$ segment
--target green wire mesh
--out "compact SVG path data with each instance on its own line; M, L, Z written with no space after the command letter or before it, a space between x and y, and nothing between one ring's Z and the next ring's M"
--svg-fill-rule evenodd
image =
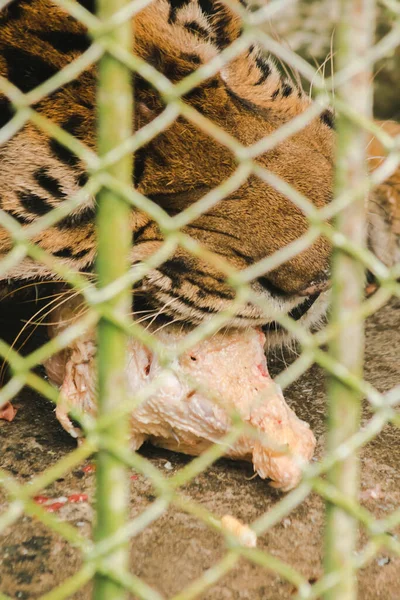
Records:
M77 195L23 229L8 213L0 210L0 223L12 236L13 248L0 263L0 273L5 273L27 256L46 265L81 294L88 308L84 316L57 336L24 358L0 339L0 356L9 362L13 376L0 392L0 406L10 401L26 384L56 404L58 391L32 371L36 366L80 337L88 328L98 327L99 410L98 419L80 418L86 435L84 443L24 486L4 470L0 470L0 482L10 498L8 509L0 516L0 531L14 524L24 514L34 516L82 552L83 566L58 587L42 596L42 600L69 598L94 577L94 598L112 600L126 598L128 593L147 600L159 600L164 597L128 569L128 542L175 505L225 536L227 547L224 556L172 600L187 600L198 597L233 568L241 557L276 573L295 587L297 599L354 600L357 596L356 575L383 547L400 556L400 542L389 533L400 523L400 509L379 521L358 502L358 451L390 423L399 426L400 385L384 395L363 379L363 322L394 295L400 297L400 266L389 269L366 248L361 226L365 220L364 199L369 190L386 179L400 164L400 139L389 136L371 120L371 85L369 76L374 64L400 43L400 9L394 0L383 2L393 15L393 30L374 46L374 0L341 0L335 76L325 79L300 57L268 35L261 25L283 11L290 2L274 0L250 13L233 4L243 21L242 36L210 61L175 85L132 52L133 40L132 18L152 0L100 0L96 17L72 0L53 0L86 26L94 42L80 57L26 95L0 77L0 91L11 100L16 114L0 132L0 143L5 143L29 121L82 159L90 177ZM166 477L144 457L129 450L127 415L162 384L161 377L134 398L127 398L122 376L127 336L136 337L164 359L166 372L174 367L158 341L130 317L130 288L150 269L168 260L178 246L218 267L237 294L231 308L192 330L177 348L177 356L219 329L244 301L264 304L251 290L249 283L309 247L322 232L334 245L332 317L326 327L313 335L287 316L276 314L275 319L298 338L302 351L298 359L275 379L284 389L316 362L330 375L328 449L323 459L305 468L300 485L284 497L250 526L260 536L289 514L314 490L326 501L327 511L325 575L312 585L297 570L265 551L243 547L223 530L220 519L203 506L186 498L179 489L223 455L224 443L212 447L171 477ZM254 145L246 147L183 101L183 96L256 41L313 84L315 102L305 112ZM287 247L240 272L182 232L182 228L242 185L252 173L285 194L308 217L309 231ZM132 155L171 124L180 114L232 152L239 165L231 177L173 218L131 186ZM256 162L257 157L305 127L330 104L338 114L338 162L334 200L323 209L316 209L303 195ZM76 209L88 195L98 195L98 233L97 286L35 245L31 239ZM97 154L31 107L94 63L99 63ZM97 522L93 541L34 502L35 495L97 452ZM130 233L127 216L134 207L155 219L166 241L152 257L133 269L129 267ZM167 106L159 116L134 135L131 130L132 114L131 72L138 73L158 91ZM156 490L157 499L134 519L128 519L128 467L144 475ZM388 156L371 175L365 171L366 132L377 136ZM363 300L364 269L372 272L381 287L371 299ZM361 398L367 398L375 415L360 429ZM368 534L370 540L356 553L357 535L360 524ZM233 442L243 432L243 424L237 424L223 442ZM2 0L0 10L9 2ZM0 592L0 600L9 598Z

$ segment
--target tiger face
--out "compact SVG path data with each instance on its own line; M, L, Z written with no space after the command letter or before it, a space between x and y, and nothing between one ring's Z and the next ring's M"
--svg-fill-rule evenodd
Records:
M184 102L244 146L249 148L310 107L309 98L279 72L271 59L259 48L251 44L246 50L184 96ZM182 231L239 272L289 245L305 233L309 226L306 216L285 194L253 172L218 202L182 227ZM134 187L172 217L189 207L233 175L239 163L230 149L187 118L179 116L165 130L135 152ZM216 0L155 0L135 17L135 52L175 84L212 59L241 35L241 20L233 9ZM85 28L49 0L13 0L0 13L0 73L26 93L80 55L91 44ZM74 194L86 183L85 165L67 149L29 123L0 148L0 206L24 227ZM263 307L249 301L235 312L228 324L237 327L264 325L272 340L283 335L275 321L276 313L286 313L309 327L326 311L331 247L322 236L301 253L250 282L253 292L263 300ZM180 246L164 263L150 270L137 285L137 302L161 315L195 325L230 307L236 293L218 266ZM302 129L255 158L256 163L305 196L318 209L331 202L335 143L331 112L326 110ZM94 150L95 146L95 109L96 67L89 67L77 78L37 104L34 108ZM89 196L83 206L33 239L37 244L75 269L86 271L92 267L96 252L94 223L95 201ZM142 210L132 211L132 265L148 259L163 246L165 235L157 223ZM141 130L162 113L165 106L159 93L137 73L134 78L135 100L135 130ZM27 258L6 275L17 280L54 277L49 268ZM0 96L1 125L7 123L13 114L7 98ZM11 249L11 239L4 229L0 233L0 252L5 253ZM79 3L92 10L92 2L83 0Z
M281 76L274 65L257 47L252 47L185 96L187 103L245 147L250 147L276 131L310 106L310 100L291 82ZM306 216L292 201L259 176L252 174L219 202L181 230L240 271L277 252L303 235L309 226ZM169 128L138 154L136 161L136 181L139 190L173 216L188 208L233 175L238 165L232 152L193 123L180 116ZM163 72L175 83L213 58L240 35L241 23L236 14L222 3L215 2L207 12L204 2L168 2L163 0L152 5L139 16L135 31L139 39L140 55ZM330 244L321 236L310 248L251 282L252 291L264 300L262 308L250 302L240 308L230 322L233 326L265 325L270 339L282 337L282 331L273 318L276 313L284 312L310 326L320 318L327 306L327 293L320 294L329 277ZM173 257L146 275L140 285L154 307L172 318L199 324L231 306L237 292L227 284L225 275L205 258L195 256L180 246ZM332 198L334 147L333 117L330 111L325 111L303 129L256 158L256 162L306 197L317 209L325 206ZM160 248L164 238L157 224L148 219L136 233L133 260L142 260ZM163 107L157 96L140 78L137 82L137 129L144 126L163 111ZM157 25L149 31L149 22Z

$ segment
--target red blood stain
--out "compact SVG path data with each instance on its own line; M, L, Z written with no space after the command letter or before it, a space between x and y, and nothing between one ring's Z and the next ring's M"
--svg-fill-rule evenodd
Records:
M89 464L82 468L83 472L87 473L91 473L96 471L96 465L94 464Z
M263 377L269 377L269 374L266 365L267 364L261 363L260 364L256 366Z
M64 502L54 502L54 503L47 505L43 508L45 508L47 512L51 512L51 513L59 511L65 504Z
M264 333L263 333L262 329L258 329L259 339L261 345L264 345L265 343L266 338Z
M78 494L73 494L69 496L68 497L68 502L70 503L74 503L87 502L88 500L88 495L83 493L76 493Z
M36 504L42 505L47 503L50 499L49 497L38 495L39 496L35 496L33 499Z

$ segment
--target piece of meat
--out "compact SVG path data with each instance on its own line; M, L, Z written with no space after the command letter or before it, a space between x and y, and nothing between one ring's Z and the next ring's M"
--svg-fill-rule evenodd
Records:
M299 419L285 402L281 391L269 376L263 348L265 339L261 330L249 329L244 331L222 332L198 344L179 358L172 361L171 368L164 372L157 357L132 337L129 341L127 374L129 389L132 396L158 377L162 377L162 385L134 410L131 417L132 447L136 450L147 440L158 446L192 455L198 455L212 444L217 443L232 429L232 415L237 413L244 423L251 426L254 431L244 431L237 440L225 448L224 456L252 461L255 470L263 478L272 479L271 485L288 491L300 481L302 464L311 459L315 445L315 438L308 425ZM56 409L57 417L65 429L75 438L81 434L71 423L68 414L72 407L92 414L96 412L95 344L93 335L89 332L68 349L49 359L45 365L49 378L60 387L63 399ZM186 332L170 326L156 333L157 339L173 352ZM65 307L55 316L59 325L51 327L51 336L61 330L67 310L69 323L71 307ZM213 391L212 399L204 388ZM195 381L203 388L196 389Z
M255 532L251 530L249 526L243 523L234 517L230 515L224 515L221 520L221 525L223 530L227 533L235 537L240 544L245 547L252 548L256 547L257 543L257 536Z
M0 419L3 420L10 422L14 419L17 412L17 409L9 402L4 403L0 408Z

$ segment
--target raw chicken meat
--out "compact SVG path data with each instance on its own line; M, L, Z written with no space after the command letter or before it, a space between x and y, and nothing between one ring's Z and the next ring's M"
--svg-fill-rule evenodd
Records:
M256 547L257 543L257 535L248 525L244 524L240 521L234 517L230 515L224 515L221 520L221 525L223 530L236 538L239 543L243 546L250 548Z
M10 402L7 402L1 406L0 409L0 419L3 420L11 422L14 418L16 414L17 410Z
M159 376L163 377L161 386L136 408L131 413L132 448L136 450L147 440L158 446L192 455L198 455L212 444L217 443L232 429L232 413L239 414L245 424L253 426L253 431L244 431L236 441L225 447L224 456L252 461L256 472L263 478L272 479L271 485L286 491L297 485L300 479L302 465L311 459L315 446L315 438L308 425L299 419L285 402L281 391L269 376L263 347L265 339L261 330L249 329L219 333L200 343L171 363L171 368L164 372L156 356L132 337L129 341L127 376L132 396ZM49 379L61 387L62 400L57 407L56 414L63 427L76 438L81 434L71 423L68 413L72 408L95 414L96 410L95 343L93 332L89 332L69 348L49 359L45 365ZM54 336L70 323L74 313L76 300L59 309L52 320L59 323L50 327L50 334ZM186 332L171 326L156 332L157 339L173 352ZM212 391L212 397L204 392L204 388ZM201 390L192 383L200 384Z

